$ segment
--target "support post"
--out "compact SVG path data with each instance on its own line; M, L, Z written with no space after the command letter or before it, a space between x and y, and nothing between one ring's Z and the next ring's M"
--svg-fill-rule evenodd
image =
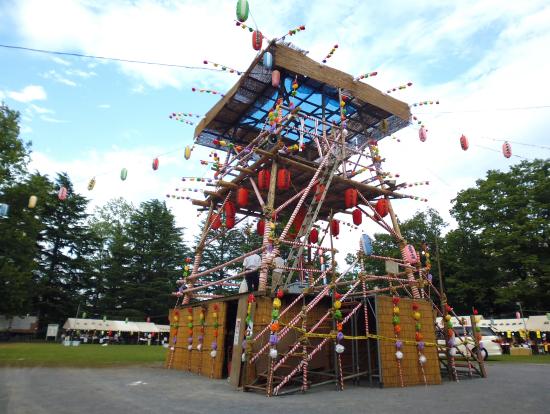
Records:
M272 214L275 201L275 196L278 165L275 157L272 162L270 181L267 203L264 208L265 226L263 238L263 248L259 282L259 292L266 292L268 272L268 262L271 255L267 248L269 241L269 237L271 230L271 226L273 219Z

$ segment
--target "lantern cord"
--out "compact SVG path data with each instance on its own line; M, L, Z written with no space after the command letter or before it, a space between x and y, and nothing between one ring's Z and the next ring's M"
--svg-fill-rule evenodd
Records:
M507 142L511 143L515 145L519 145L537 148L550 150L550 146L539 145L535 144L522 143L522 142L508 140L502 139L498 139L486 137L479 137L479 138L496 142Z
M462 110L446 111L428 111L418 112L417 115L432 114L443 114L466 113L490 112L495 111L497 112L502 111L516 111L525 110L542 109L546 109L550 108L550 105L536 105L534 106L510 107L495 108L491 108L469 109L471 110L466 109Z
M218 72L229 72L214 68L199 66L193 66L176 64L159 62L136 60L113 57L110 57L82 54L74 52L66 52L32 48L19 46L0 44L0 47L15 50L21 50L40 53L55 55L70 56L82 58L88 58L102 60L141 64L159 66L170 67L193 70L204 70Z

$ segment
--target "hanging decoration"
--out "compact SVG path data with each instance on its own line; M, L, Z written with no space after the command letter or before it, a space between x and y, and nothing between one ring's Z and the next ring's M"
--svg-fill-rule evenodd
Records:
M419 262L419 259L416 251L413 245L409 244L407 244L403 249L403 257L406 262L412 265L413 265Z
M283 296L283 291L280 289L277 290L277 296L273 299L271 316L270 331L271 331L269 339L270 350L269 354L272 359L276 359L278 355L277 348L277 344L279 340L278 335L280 328L279 318L280 314L281 303L281 299Z
M469 147L469 143L467 138L463 133L460 138L460 143L462 150L467 151Z
M332 309L333 317L336 322L336 330L337 328L336 340L335 351L338 355L339 365L341 365L340 359L340 355L345 351L345 347L341 343L344 338L343 330L342 315L341 308L342 304L339 298L340 296L336 291L333 300L333 304ZM340 367L340 376L342 373Z
M7 217L9 209L9 205L8 205L4 203L0 203L0 217Z
M273 66L273 55L268 51L266 51L263 56L263 65L266 69L271 70Z
M354 81L359 81L357 80L365 79L371 77L377 76L378 72L375 71L373 72L362 74L354 78Z
M325 185L318 183L316 185L315 183L314 189L315 193L314 194L315 201L319 202L320 201L325 190Z
M236 16L238 21L240 22L244 22L248 19L249 11L249 5L247 0L239 0L237 1L236 10Z
M184 117L187 115L177 115L174 113L173 112L170 116L169 114L169 118L182 123L189 125L195 125L195 124Z
M419 138L421 142L425 142L427 138L427 129L423 126L422 125L419 131Z
M315 228L313 228L310 232L308 239L308 240L310 244L316 244L318 240L319 233L317 229Z
M202 351L204 338L205 330L205 312L203 307L200 308L199 319L199 326L200 324L199 332L197 349L200 353Z
M212 316L213 320L213 329L214 327L213 333L214 339L211 344L211 350L210 355L213 359L217 356L218 340L219 330L218 332L219 324L219 308L218 304L214 304L213 307L213 312Z
M279 70L273 70L272 73L272 86L275 88L279 88L280 83L280 79L281 75Z
M94 189L96 182L96 178L94 177L92 178L91 178L89 182L87 187L89 191L92 191Z
M194 328L193 321L193 308L189 307L188 309L187 307L188 314L187 318L188 322L187 321L188 332L188 336L187 340L188 342L188 346L187 348L190 352L193 348L193 326Z
M372 239L366 234L362 234L360 243L364 254L368 256L372 255L373 253Z
M245 207L248 205L249 199L249 193L248 189L241 187L237 190L236 198L237 200L237 205L240 207Z
M252 34L252 45L253 49L257 51L261 50L263 41L263 37L262 33L258 30L255 30Z
M292 86L291 96L295 97L297 94L297 90L299 86L297 79L297 77L296 75L293 81L291 86Z
M395 355L399 373L401 387L404 387L403 375L402 370L401 361L404 355L402 351L403 342L400 339L401 330L400 321L400 310L399 306L400 298L397 296L393 296L392 299L393 304L392 315L392 323L394 328L395 342L396 350Z
M226 96L224 94L218 91L208 89L198 88L193 87L190 89L194 92L211 94L216 95L221 95L222 97Z
M159 159L157 158L155 158L152 163L152 168L154 171L158 170L159 166Z
M382 218L388 215L389 211L389 203L387 199L383 198L378 200L375 205L375 210L378 214ZM375 216L376 220L377 219L379 217Z
M122 168L120 172L120 178L123 182L124 181L127 179L128 172L126 168Z
M213 213L210 218L211 228L214 230L216 230L220 228L222 224L219 214L215 213Z
M259 220L257 223L257 228L256 226L257 233L259 236L263 236L265 232L265 221L263 220Z
M349 188L344 191L344 200L345 208L351 208L357 206L357 202L358 194L357 189L353 188Z
M30 209L34 209L36 207L37 201L38 200L37 196L33 195L32 194L29 198L28 203L28 208Z
M251 313L253 304L255 300L253 293L249 293L247 300L247 314L245 320L245 327L246 329L245 334L245 338L242 344L243 353L242 356L242 360L245 361L247 352L252 349L249 346L253 336L253 322Z
M68 192L66 187L62 186L59 190L58 195L58 199L62 201L63 201L67 198Z
M359 225L362 223L362 211L359 209L355 209L352 213L353 223L358 226Z
M258 188L261 190L266 190L269 188L270 178L270 171L266 169L265 169L258 171Z
M240 76L242 73L243 72L225 65L224 65L214 62L207 60L203 60L203 64L207 65L209 64L216 68L220 68L222 72L223 71L227 71L228 73L232 73L236 74Z
M185 117L194 118L202 118L202 115L194 114L194 113L176 112L178 113L174 112L168 116L170 117L168 118L179 120L179 118Z
M333 236L336 237L339 235L340 228L340 224L339 220L335 219L332 219L330 222L330 231Z
M191 155L192 149L193 148L188 145L185 147L184 154L184 158L188 161Z
M328 59L330 59L335 52L338 47L338 44L335 44L328 54L325 57L322 61L322 63L326 63Z
M289 30L287 34L281 39L283 39L288 35L292 36L302 31L306 30L306 29L305 25L301 25L293 29Z
M511 146L509 142L505 141L502 146L502 152L505 158L510 158L512 155L512 150Z
M291 178L290 170L282 168L277 171L277 186L278 190L285 191L289 189L290 188Z
M233 228L235 224L235 219L236 209L235 204L231 201L227 201L224 206L226 228L229 229Z
M387 92L389 94L398 90L402 90L408 88L406 87L410 87L414 84L411 82L406 83L408 84L401 85L397 87L391 88L393 89L388 89Z
M437 105L439 104L439 100L435 101L423 101L411 104L410 106L413 107L421 106L432 105L436 104Z
M426 376L425 375L424 366L427 361L427 359L423 352L425 347L425 343L423 340L423 336L421 332L422 327L421 320L421 316L418 303L412 302L412 315L415 322L415 339L417 347L418 361L422 371L424 383L427 384Z

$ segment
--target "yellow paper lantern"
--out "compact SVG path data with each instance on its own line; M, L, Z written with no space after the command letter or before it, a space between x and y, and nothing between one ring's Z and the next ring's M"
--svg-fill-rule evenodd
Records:
M342 304L341 301L337 300L334 303L334 307L336 310L340 309Z
M191 155L191 147L187 146L185 148L184 156L186 160L190 160L189 159Z
M416 320L420 320L421 316L420 312L414 312L413 314L413 318Z
M446 316L445 314L445 319L446 321L450 321L451 319L451 315L447 314Z
M190 321L190 323L193 319L193 318L190 314L188 317L188 321Z
M398 315L400 312L400 308L398 306L394 306L393 309L393 313L394 315Z
M273 301L273 308L278 309L281 307L281 302L279 298L275 298Z

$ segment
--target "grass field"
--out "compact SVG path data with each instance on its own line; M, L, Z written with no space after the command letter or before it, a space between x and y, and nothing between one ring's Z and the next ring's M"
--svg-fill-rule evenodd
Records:
M116 345L112 346L90 345L83 345L76 347L66 347L60 344L32 343L15 343L11 344L0 344L0 366L31 367L41 366L48 367L105 367L139 365L161 365L166 353L166 349L160 346Z
M489 357L488 362L495 362L518 363L533 363L550 364L550 353L545 355L537 355L531 356L515 355L513 356L509 355L493 356Z

